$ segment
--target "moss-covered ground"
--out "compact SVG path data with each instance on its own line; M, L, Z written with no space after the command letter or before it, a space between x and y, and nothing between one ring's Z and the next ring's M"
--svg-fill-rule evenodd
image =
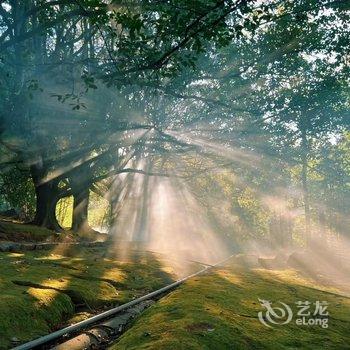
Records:
M106 254L106 248L82 248L64 245L51 251L36 251L20 253L0 253L1 272L0 277L0 349L5 349L15 345L12 341L18 339L21 343L48 333L70 323L76 322L106 308L118 305L168 284L174 277L171 273L171 268L165 269L158 258L150 253L141 253L136 251L123 258L116 258Z
M51 240L55 240L62 239L62 234L61 236L52 231L45 228L33 225L25 224L18 222L8 221L4 220L0 220L0 240L13 241L39 242Z
M106 234L95 231L85 232L77 234L67 229L60 233L41 227L35 225L27 224L17 221L6 219L0 217L0 241L23 242L29 243L30 242L64 242L89 241L105 241L108 237Z
M141 315L111 348L115 350L134 349L170 350L235 349L328 349L341 350L350 349L350 300L346 292L319 285L290 269L281 270L249 269L232 263L190 280L163 298ZM142 247L119 246L119 250L109 246L87 248L74 245L59 245L51 250L40 250L18 253L0 252L0 349L6 349L48 333L71 323L77 322L107 308L121 304L168 284L177 277L174 273L187 274L199 269L199 264L182 267L182 262L149 252L141 252ZM33 226L0 221L0 240L29 241L62 241L79 240L68 233L63 235ZM328 301L329 327L296 325L297 301ZM283 325L273 325L270 329L258 321L258 312L264 310L258 299L276 302L284 302L292 308L295 317L290 323Z
M118 342L111 346L112 350L136 349L171 350L269 349L273 350L294 349L328 349L341 350L350 349L350 299L337 290L328 289L300 276L295 270L276 271L260 269L248 269L230 264L224 267L190 280L152 306L141 315L127 332L122 335ZM296 301L309 301L313 303L319 301L328 301L328 329L318 326L297 325L295 321L298 309ZM290 323L283 325L273 325L269 329L258 320L258 312L264 310L258 299L273 301L275 306L281 306L276 302L281 301L292 307L294 317ZM316 305L311 305L311 313Z

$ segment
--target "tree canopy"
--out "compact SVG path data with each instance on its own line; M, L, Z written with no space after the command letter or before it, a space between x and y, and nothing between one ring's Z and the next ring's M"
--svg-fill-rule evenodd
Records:
M331 217L348 214L349 172L349 127L350 9L347 1L281 1L224 1L216 0L174 1L18 0L7 0L0 4L0 87L1 177L2 195L7 205L21 207L30 206L26 215L37 225L62 230L56 216L56 206L61 199L74 196L72 230L89 230L86 223L90 190L106 197L111 203L111 215L118 216L121 204L128 195L137 174L144 176L144 187L150 177L164 177L186 184L206 209L216 210L213 198L223 192L229 213L240 212L241 227L244 220L264 237L268 224L267 210L275 214L276 208L266 202L266 195L281 195L281 188L286 202L283 215L289 220L294 209L303 207L306 232L316 217ZM226 221L227 231L238 224ZM18 191L31 193L23 200ZM220 169L225 175L216 175Z

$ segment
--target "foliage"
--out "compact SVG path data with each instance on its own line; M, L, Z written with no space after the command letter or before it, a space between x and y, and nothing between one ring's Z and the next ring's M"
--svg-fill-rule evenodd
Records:
M91 191L89 199L88 220L89 225L96 230L101 232L105 231L109 224L110 212L109 204L107 200L98 195ZM61 199L57 204L56 209L56 215L58 219L61 226L65 228L70 229L72 225L73 198L72 196Z
M103 182L103 194L112 199L111 189L121 173L146 173L138 166L149 161L158 173L165 170L164 163L172 174L178 175L184 154L201 158L203 166L193 167L192 172L202 172L206 164L214 160L218 168L225 164L243 183L238 186L233 182L226 191L224 219L232 224L232 212L239 211L239 231L244 235L267 237L272 215L263 203L267 191L276 196L283 188L288 209L296 211L304 207L305 223L318 217L323 210L329 222L340 207L342 216L347 215L348 173L346 162L337 159L349 156L338 150L350 122L347 117L349 110L349 52L348 37L349 9L345 1L327 1L315 4L305 0L292 1L179 1L155 2L134 0L127 4L115 0L109 4L93 0L47 2L41 1L18 2L4 1L0 8L0 87L2 127L1 144L16 155L14 161L29 169L40 168L41 177L39 183L51 183L56 202ZM208 196L216 194L215 180L207 179L213 187ZM23 10L22 16L18 16L17 5Z
M8 207L17 209L22 219L29 220L33 218L35 211L35 194L33 184L30 177L29 173L14 167L5 172L0 174L0 186L1 196Z

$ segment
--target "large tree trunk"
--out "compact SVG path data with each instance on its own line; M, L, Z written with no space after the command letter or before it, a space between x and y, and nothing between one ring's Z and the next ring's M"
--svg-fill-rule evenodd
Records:
M56 209L56 205L59 199L58 194L58 184L56 180L45 181L46 172L42 165L38 164L35 164L30 167L36 194L36 210L35 217L32 223L39 226L45 227L49 229L54 230L59 232L63 230L59 224L57 220L55 211Z
M73 193L74 200L73 205L72 228L73 232L87 232L92 230L88 223L88 216L89 194L89 189L83 189L83 190Z
M72 226L72 231L80 233L84 233L95 232L89 225L88 218L89 192L91 183L90 182L89 167L84 167L79 171L70 175L69 181L72 193L74 199L73 203Z

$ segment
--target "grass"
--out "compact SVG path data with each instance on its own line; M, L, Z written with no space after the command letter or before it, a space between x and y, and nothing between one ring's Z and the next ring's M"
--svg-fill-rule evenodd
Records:
M258 349L278 350L289 349L328 349L341 350L350 349L350 299L337 295L338 291L317 286L310 280L303 278L294 270L274 271L260 269L250 270L233 265L216 271L190 280L147 310L137 319L132 327L110 349L114 350L135 349L183 350ZM290 305L296 316L297 310L295 302L300 300L314 302L323 299L329 303L329 329L318 326L300 326L295 324L295 316L289 324L266 327L258 319L258 312L263 310L258 298L276 302L281 301Z
M64 251L37 251L21 253L0 253L1 272L0 279L0 314L0 349L6 349L12 346L11 339L15 337L21 342L25 342L50 332L70 322L75 322L90 316L106 307L118 305L158 288L172 281L171 276L163 271L158 260L150 254L134 255L126 260L108 258L102 248L90 248L66 247Z
M238 349L314 349L323 348L340 350L350 349L350 298L340 295L338 290L324 287L302 277L294 270L282 270L246 269L230 263L225 267L191 279L144 312L111 348L112 350L137 349L167 350ZM124 251L110 255L105 248L83 248L76 246L62 246L50 251L33 251L22 253L0 253L1 272L0 279L0 349L7 349L14 345L11 339L16 338L22 343L48 333L71 323L80 321L105 308L121 304L168 284L175 278L174 272L180 270L180 263L152 253L133 251L123 258L114 258ZM313 302L320 300L329 302L329 329L318 326L297 326L294 320L286 325L278 325L268 328L259 322L257 315L262 309L259 298L276 302L281 301L291 306L295 315L297 310L295 302L300 300Z

